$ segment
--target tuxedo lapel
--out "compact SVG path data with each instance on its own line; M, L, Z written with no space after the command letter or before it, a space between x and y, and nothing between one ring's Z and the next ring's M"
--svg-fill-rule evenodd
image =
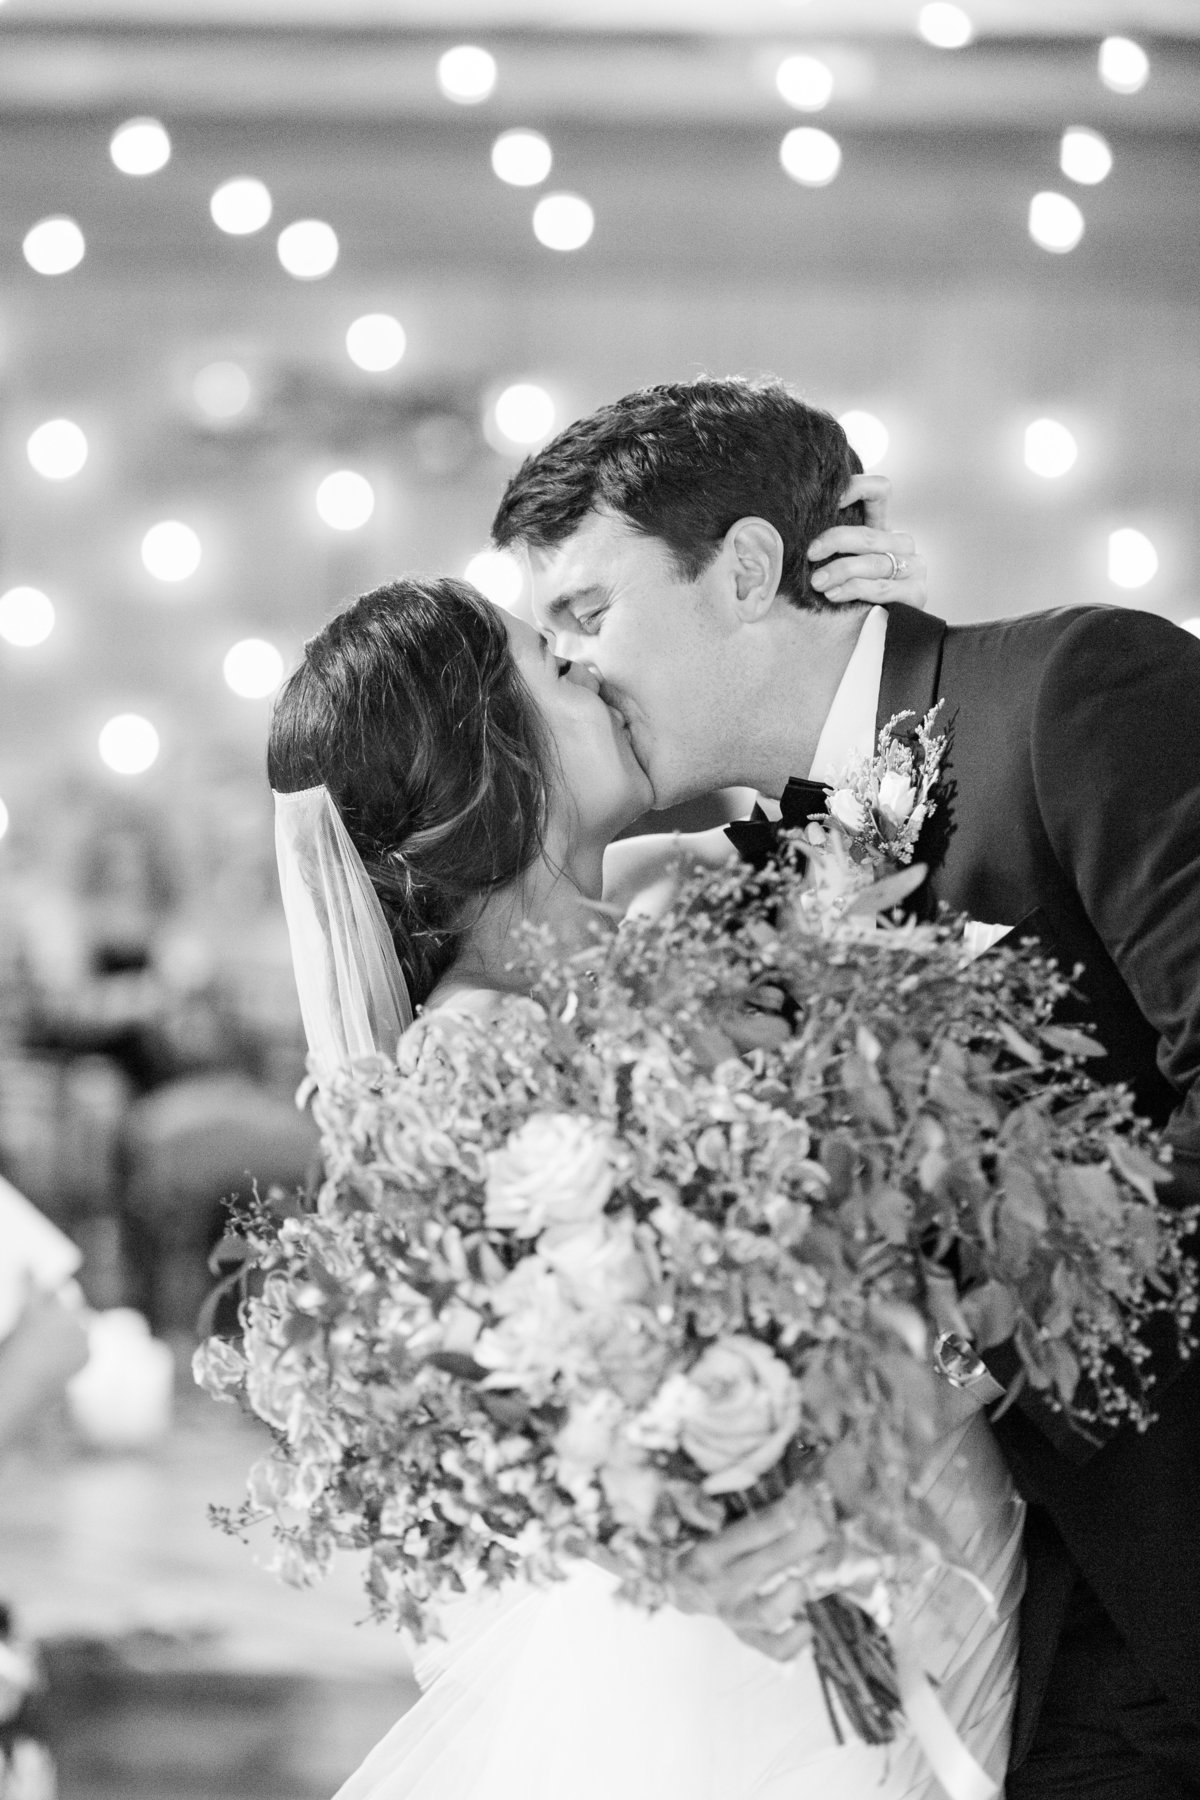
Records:
M910 710L923 718L938 698L943 646L947 628L943 620L901 604L894 604L888 608L888 622L876 720L876 738L880 728L901 711Z

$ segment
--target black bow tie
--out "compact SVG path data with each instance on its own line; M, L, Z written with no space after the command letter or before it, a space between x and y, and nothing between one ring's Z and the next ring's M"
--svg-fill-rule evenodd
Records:
M825 784L793 777L789 779L780 798L780 819L770 820L757 803L748 819L734 822L725 827L726 833L742 858L756 870L764 869L775 856L780 830L802 829L814 817L824 817L829 789Z

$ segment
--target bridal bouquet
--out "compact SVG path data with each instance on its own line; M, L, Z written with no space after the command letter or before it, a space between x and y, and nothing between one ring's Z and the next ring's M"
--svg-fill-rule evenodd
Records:
M958 1286L952 1326L984 1347L1012 1339L1027 1381L1083 1425L1148 1421L1142 1326L1156 1312L1173 1317L1186 1350L1197 1296L1180 1244L1189 1221L1155 1199L1164 1172L1123 1093L1086 1079L1090 1040L1050 1022L1065 983L1050 964L1005 948L971 963L951 925L880 924L819 903L811 882L783 866L749 881L742 870L685 884L664 918L629 923L579 953L531 936L527 947L537 1000L512 997L486 1026L446 1011L428 1014L402 1041L397 1059L364 1059L313 1102L324 1143L324 1179L315 1199L268 1195L240 1223L252 1278L239 1342L211 1339L197 1352L197 1378L217 1397L236 1397L271 1428L275 1447L251 1472L247 1503L226 1525L272 1520L282 1575L307 1582L343 1547L366 1551L371 1609L424 1635L450 1595L517 1575L549 1580L574 1556L604 1560L636 1603L662 1603L678 1558L731 1517L799 1482L827 1528L828 1547L809 1572L817 1662L862 1734L886 1739L895 1704L877 1631L843 1595L866 1567L869 1609L902 1559L939 1558L938 1527L913 1494L934 1430L940 1266L953 1256Z

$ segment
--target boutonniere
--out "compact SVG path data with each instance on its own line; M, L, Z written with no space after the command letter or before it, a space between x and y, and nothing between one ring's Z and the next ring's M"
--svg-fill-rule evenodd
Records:
M919 835L935 810L934 791L946 749L946 733L935 729L943 702L939 701L909 732L897 737L897 727L916 716L911 710L898 713L881 728L874 756L855 759L826 798L826 818L817 822L819 830L831 827L841 835L851 861L881 875L912 861Z
M897 882L888 880L912 861L920 834L936 809L934 793L947 746L946 733L936 729L941 701L902 736L896 729L917 716L911 710L898 713L881 728L874 756L856 758L826 795L824 815L811 820L804 833L808 851L811 903L819 917L837 920L850 911L858 911L863 895L889 897Z

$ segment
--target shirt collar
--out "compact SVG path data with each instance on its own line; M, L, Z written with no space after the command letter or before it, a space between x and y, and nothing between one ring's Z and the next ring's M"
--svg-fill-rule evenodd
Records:
M835 787L855 759L873 754L875 742L875 728L889 612L884 606L874 606L867 614L822 728L809 772L809 779ZM759 805L769 818L779 818L778 801L759 797Z
M867 615L822 728L809 773L809 779L836 787L854 760L872 755L889 611L883 606L874 606Z

